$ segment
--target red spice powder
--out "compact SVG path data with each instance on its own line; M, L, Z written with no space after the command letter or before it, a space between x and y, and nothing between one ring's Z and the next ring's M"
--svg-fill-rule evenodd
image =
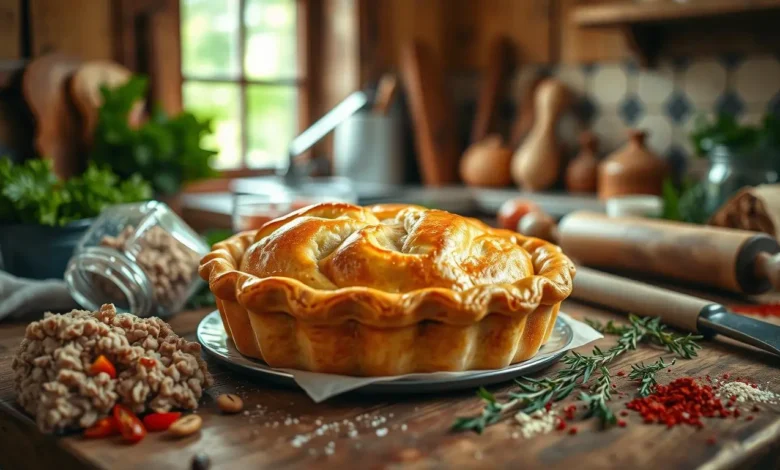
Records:
M576 427L571 427L569 430L569 434L573 435L578 433L576 432L578 431Z
M616 375L621 377L626 375L624 371L620 370L621 371L618 371Z
M652 394L646 397L634 399L626 404L626 408L639 412L646 424L654 423L663 424L670 428L677 425L684 424L703 428L702 417L727 417L732 414L715 395L712 387L708 385L699 385L693 378L685 377L676 379L668 385L657 385Z

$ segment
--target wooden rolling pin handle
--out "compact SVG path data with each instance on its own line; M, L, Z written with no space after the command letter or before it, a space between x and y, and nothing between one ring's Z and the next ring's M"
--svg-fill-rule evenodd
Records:
M604 273L578 265L574 283L573 298L584 301L609 307L627 313L633 313L640 316L660 317L664 323L691 332L699 332L698 323L699 315L714 303L713 302L620 277Z
M780 291L780 253L772 254L765 252L761 252L755 256L754 265L755 275L760 279L767 279L775 291Z

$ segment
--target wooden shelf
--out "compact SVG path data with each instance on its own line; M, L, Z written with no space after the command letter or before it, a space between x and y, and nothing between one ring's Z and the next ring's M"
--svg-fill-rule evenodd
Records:
M628 38L630 45L638 55L641 63L646 66L654 63L663 41L663 31L677 23L708 18L729 18L735 15L743 16L760 14L774 10L780 12L780 0L690 0L686 3L678 3L672 0L657 0L638 3L630 0L623 0L610 3L577 7L573 12L572 21L581 28L622 28Z

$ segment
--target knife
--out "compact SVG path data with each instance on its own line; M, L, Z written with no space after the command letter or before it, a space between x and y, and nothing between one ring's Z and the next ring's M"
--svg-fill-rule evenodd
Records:
M708 300L650 285L580 266L577 267L572 298L643 316L659 317L667 324L688 331L710 337L719 334L756 347L780 356L780 327L772 324L729 312L725 306Z

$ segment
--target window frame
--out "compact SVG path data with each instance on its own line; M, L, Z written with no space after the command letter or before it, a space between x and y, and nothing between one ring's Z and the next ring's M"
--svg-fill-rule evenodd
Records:
M239 16L238 36L239 73L236 77L222 76L208 76L204 77L186 74L180 60L181 80L179 90L183 91L185 83L233 84L239 86L240 165L234 168L219 169L221 175L228 178L270 174L277 170L277 166L261 167L248 167L248 122L249 112L247 102L248 86L277 86L292 87L296 89L297 117L297 133L308 127L310 121L310 99L312 83L309 67L310 51L310 41L313 25L311 11L311 2L317 0L291 0L295 4L296 22L296 58L297 78L263 79L253 79L248 77L246 73L245 57L247 34L245 19L247 0L237 0L239 4L238 12ZM179 18L179 27L181 27L181 18ZM183 43L180 32L179 37Z

